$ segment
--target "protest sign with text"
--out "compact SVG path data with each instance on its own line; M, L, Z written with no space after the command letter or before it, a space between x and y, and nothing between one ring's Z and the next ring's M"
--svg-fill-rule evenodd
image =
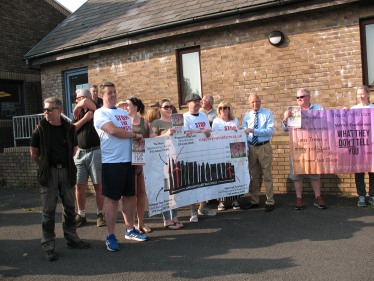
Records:
M236 132L232 130L224 132L215 132L208 138L202 133L178 136L171 136L146 139L145 153L146 163L144 168L146 191L149 202L149 212L150 216L172 209L217 198L248 193L250 178L248 168L246 134L241 130Z
M184 118L183 114L175 113L177 114L171 114L172 125L175 130L175 135L183 135L184 133Z
M373 140L372 129L374 109L369 109L333 110L303 110L301 114L302 123L300 128L289 128L291 157L295 174L316 174L349 173L374 172L373 165L373 156L372 152Z
M132 165L145 165L145 145L144 140L133 139L131 140L132 156Z

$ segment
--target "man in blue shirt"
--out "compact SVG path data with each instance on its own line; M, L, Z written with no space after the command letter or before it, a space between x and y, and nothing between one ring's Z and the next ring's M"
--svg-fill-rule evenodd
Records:
M272 148L270 142L271 137L274 132L274 121L272 113L268 110L261 108L261 101L258 95L252 94L249 99L249 104L252 109L252 111L245 115L243 121L243 128L248 136L247 138L249 150L248 157L249 169L252 177L250 195L251 193L251 202L243 209L250 209L259 207L259 190L260 192L259 178L260 166L264 177L267 198L265 212L269 212L274 210L274 206L273 183L271 167L273 157L272 154Z
M290 168L290 172L289 179L293 180L297 197L295 207L296 210L302 210L303 208L302 192L303 186L303 181L304 175L295 175L293 169L291 153L289 158ZM301 110L322 110L325 109L321 106L310 102L311 97L310 96L310 92L306 89L302 88L297 91L297 97L296 95L298 105L301 107ZM315 195L316 199L315 200L314 205L321 209L326 209L327 207L320 195L321 195L321 189L320 176L316 174L312 174L308 175L311 180L311 184L314 190ZM288 132L290 130L287 126L287 120L292 114L288 109L284 114L284 119L282 123L282 127L284 131Z

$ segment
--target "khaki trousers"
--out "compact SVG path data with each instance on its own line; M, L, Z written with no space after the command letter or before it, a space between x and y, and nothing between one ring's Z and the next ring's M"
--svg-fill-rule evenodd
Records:
M259 198L260 186L259 181L260 167L264 177L264 181L265 183L267 200L266 203L268 205L274 205L275 201L274 202L273 182L271 169L272 159L273 159L272 152L272 148L270 142L260 146L254 146L251 144L249 144L249 148L248 163L251 176L251 184L250 188L251 204L259 204Z

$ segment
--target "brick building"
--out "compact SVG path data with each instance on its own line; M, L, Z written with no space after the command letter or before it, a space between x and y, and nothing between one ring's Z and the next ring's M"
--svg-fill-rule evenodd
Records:
M15 0L11 1L1 1L0 6L0 13L1 17L0 28L1 45L0 50L0 137L0 153L6 147L13 147L13 134L12 117L14 116L41 113L41 103L42 95L40 70L27 67L24 58L25 54L54 29L67 17L70 15L70 12L52 0L35 0L31 1L23 0Z
M54 95L61 97L65 103L64 112L69 116L74 105L75 89L108 81L116 83L119 100L135 95L149 106L162 97L167 97L183 112L186 108L183 101L186 94L194 92L200 95L213 94L217 104L223 100L229 100L233 105L235 115L241 121L245 113L249 111L248 98L251 93L256 93L262 98L262 107L272 111L276 122L276 131L272 140L274 155L273 167L274 187L277 192L293 191L293 186L289 179L288 155L289 151L288 135L281 130L281 122L287 105L297 104L294 97L298 88L305 87L312 92L312 102L320 104L327 108L333 109L356 104L356 86L363 84L374 84L374 71L366 61L374 62L374 48L366 48L374 39L374 2L365 0L313 1L287 0L277 1L255 0L210 0L162 0L115 1L89 0L25 56L31 66L41 68L43 98ZM322 176L322 193L355 193L354 177L348 173ZM280 30L285 36L284 43L278 47L271 45L268 39L270 32ZM306 181L304 191L308 192L313 190Z

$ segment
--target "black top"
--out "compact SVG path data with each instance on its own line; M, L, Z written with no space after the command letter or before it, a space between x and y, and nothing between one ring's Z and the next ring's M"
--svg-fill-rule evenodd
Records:
M68 149L67 136L63 125L58 126L54 126L50 125L50 133L51 149L49 155L49 165L54 166L57 164L68 164L67 153ZM40 141L39 130L36 128L33 132L31 140L31 146L36 148L40 148L39 145ZM77 146L77 139L75 139L74 147Z
M101 108L103 105L103 100L100 98L98 98L97 102L95 102L97 109Z
M94 127L93 118L81 126L81 128L77 131L78 147L82 149L87 149L95 147L100 146L100 139ZM82 108L81 111L76 120L73 120L73 123L75 123L83 118L84 116L89 110L85 111Z

